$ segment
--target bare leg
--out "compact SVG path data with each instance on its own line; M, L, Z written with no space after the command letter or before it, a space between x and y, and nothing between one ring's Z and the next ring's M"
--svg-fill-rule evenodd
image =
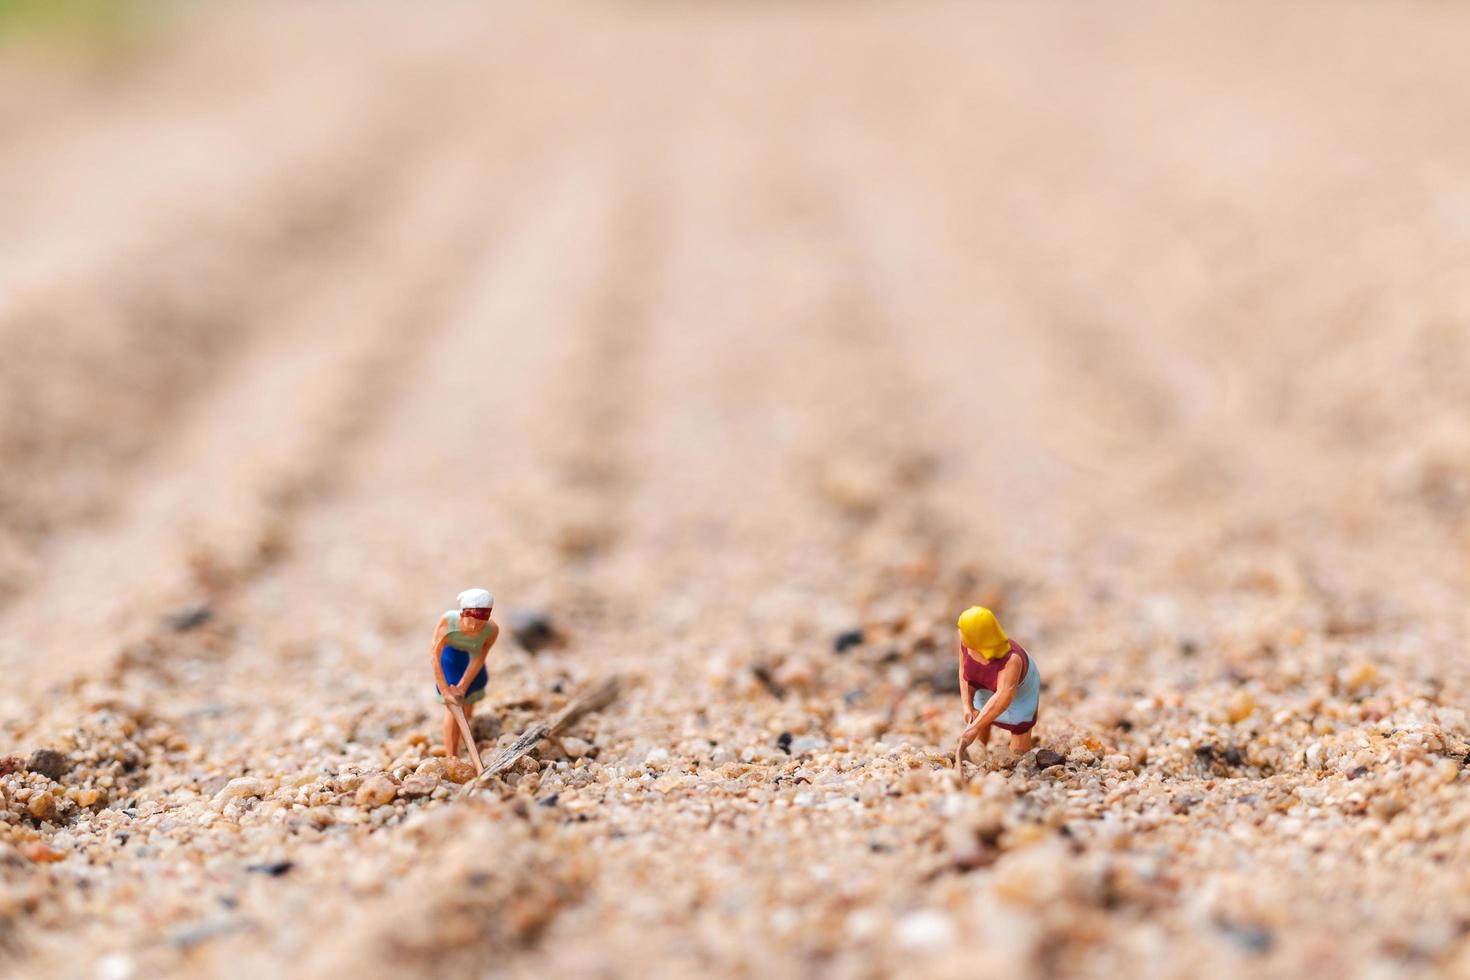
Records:
M1039 720L1039 710L1033 717L1033 728L1022 734L1012 734L1010 741L1012 751L1018 755L1023 755L1031 749L1033 745L1034 726Z
M450 708L446 704L445 709L445 716L442 729L443 739L446 751L446 758L457 758L460 738L459 728Z

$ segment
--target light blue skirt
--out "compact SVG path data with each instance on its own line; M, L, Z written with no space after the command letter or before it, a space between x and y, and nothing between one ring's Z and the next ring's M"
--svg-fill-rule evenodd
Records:
M1030 730L1035 724L1038 710L1041 678L1036 663L1028 657L1028 668L1011 703L994 722L997 727L1019 734ZM973 706L978 710L982 709L995 692L976 687L973 693Z

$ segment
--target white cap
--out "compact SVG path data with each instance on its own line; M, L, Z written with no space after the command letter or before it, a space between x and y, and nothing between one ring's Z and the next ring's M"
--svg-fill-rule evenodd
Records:
M493 596L489 591L482 589L470 589L458 594L459 609L486 608L493 608L494 600Z

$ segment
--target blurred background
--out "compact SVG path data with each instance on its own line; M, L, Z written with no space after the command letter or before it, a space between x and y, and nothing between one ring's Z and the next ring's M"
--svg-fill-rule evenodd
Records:
M1242 686L1301 725L1240 765L1299 773L1322 703L1341 706L1345 760L1362 725L1463 697L1470 538L1470 6L1443 2L1161 3L877 2L217 3L129 0L0 0L0 673L0 718L20 733L42 692L95 671L95 658L130 649L113 682L178 709L222 677L256 727L190 732L209 752L294 751L293 719L316 718L352 675L419 724L426 679L413 652L457 590L481 583L596 640L597 658L511 662L530 693L613 667L646 677L640 722L676 732L697 711L712 724L796 726L752 708L807 685L835 704L845 691L810 650L855 625L929 637L906 671L943 676L952 617L986 600L1047 664L1056 733L1090 739L1147 696L1174 707L1128 729L1173 779L1205 778L1192 726ZM236 631L176 677L137 670L168 617L198 602ZM947 746L943 678L884 722ZM1374 844L1354 843L1348 889L1388 889L1408 923L1423 879L1370 876ZM1278 908L1388 922L1303 898L1284 871ZM1342 954L1297 947L1295 966ZM1383 707L1359 706L1382 683Z
M863 3L444 5L411 14L391 3L312 5L3 0L0 16L0 599L9 605L58 568L99 578L167 576L181 558L233 568L252 559L273 513L355 459L364 444L401 438L402 463L469 430L500 456L534 439L542 455L508 491L562 493L543 540L520 524L543 569L608 537L605 490L620 477L667 496L669 532L713 533L711 547L731 545L759 495L784 483L819 486L864 521L944 523L931 536L1008 561L1113 561L1165 536L1186 558L1157 562L1166 583L1220 561L1220 534L1268 539L1274 571L1355 603L1404 571L1458 630L1470 490L1466 312L1470 249L1463 11L1449 4L1128 4L1118 7ZM404 391L443 390L420 430L383 434ZM426 476L402 505L432 509L445 487ZM435 349L486 363L447 382Z

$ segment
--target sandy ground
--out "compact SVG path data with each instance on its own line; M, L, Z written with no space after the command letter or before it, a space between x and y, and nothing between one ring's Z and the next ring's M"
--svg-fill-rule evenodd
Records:
M1470 975L1467 592L1470 554L1470 11L1452 4L687 4L651 3L389 6L225 7L159 26L125 55L84 69L7 64L0 139L0 973L116 979L164 975L1276 976ZM435 617L471 584L494 589L505 626L477 730L486 753L608 675L626 678L623 698L474 798L453 798L458 771L439 760L427 647ZM990 603L1044 671L1040 752L1017 760L997 744L957 775L953 618L973 602ZM508 634L522 613L547 615L565 642L534 651Z

